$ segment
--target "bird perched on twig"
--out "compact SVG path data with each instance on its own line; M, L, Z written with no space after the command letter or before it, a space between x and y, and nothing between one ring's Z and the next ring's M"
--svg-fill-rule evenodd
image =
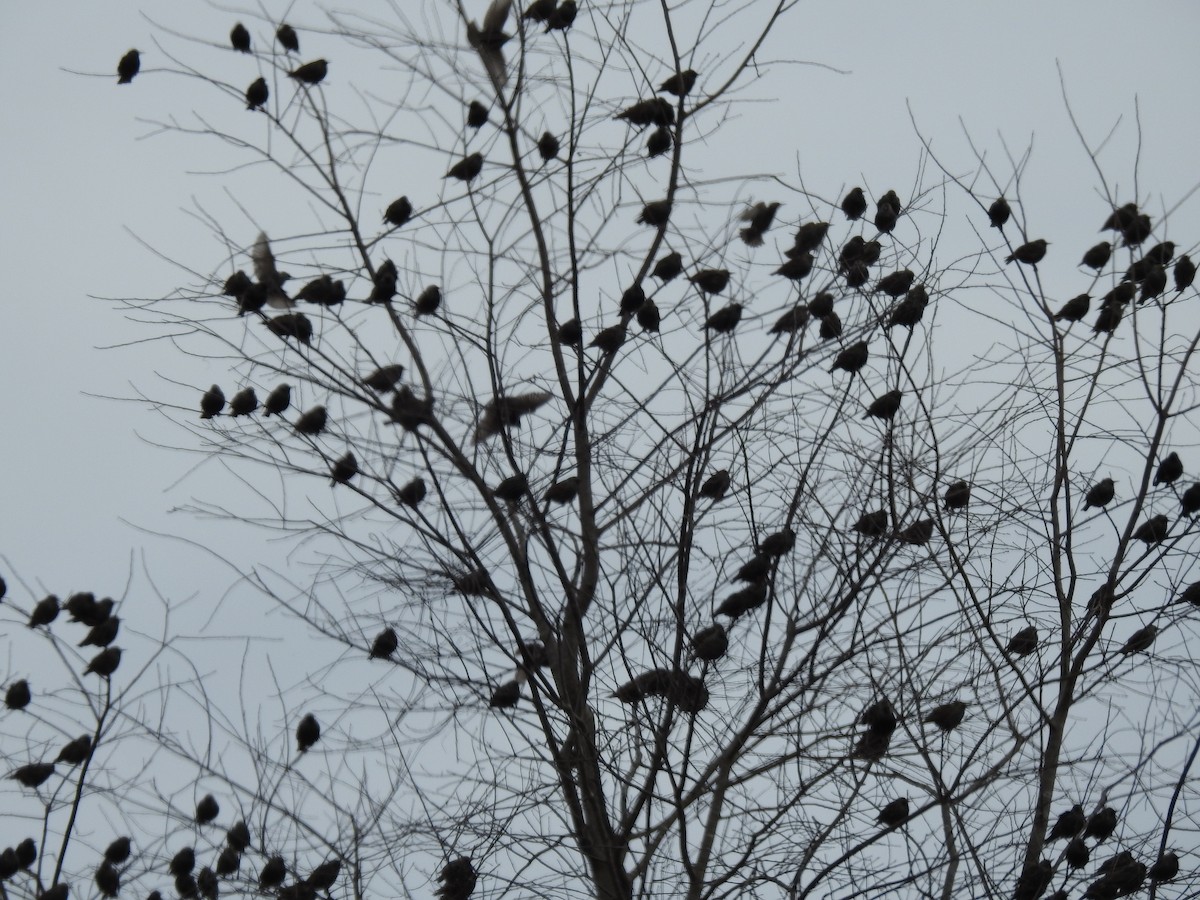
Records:
M394 497L400 503L415 508L426 497L427 489L424 479L420 477L416 477L394 491Z
M944 732L949 732L956 728L963 720L967 706L964 701L954 700L934 707L922 721L926 724L933 724Z
M705 329L714 331L718 333L727 333L732 332L741 319L743 310L742 304L734 302L729 304L711 315L705 322Z
M713 615L724 615L734 619L749 611L757 608L767 601L768 593L768 585L764 579L751 584L747 587L733 593L726 597L716 609Z
M960 480L951 484L946 490L944 494L944 504L947 509L963 509L967 507L970 499L970 486L968 482Z
M676 73L660 84L659 91L681 97L687 95L693 87L698 76L697 72L690 68Z
M1005 258L1006 264L1014 261L1030 265L1035 265L1043 259L1047 251L1048 243L1045 239L1037 239L1021 245Z
M268 417L273 414L280 415L289 408L291 396L291 389L289 384L280 384L275 387L266 398L263 405L264 417Z
M882 419L890 422L900 408L903 393L899 390L891 390L873 400L867 408L863 418L868 418L872 417Z
M572 502L578 494L580 482L579 476L571 476L553 484L545 493L545 500L555 503L564 504Z
M28 622L28 627L33 628L44 625L48 625L55 621L60 611L59 599L57 595L51 594L37 603L31 612Z
M1039 640L1038 629L1031 625L1020 630L1010 638L1006 648L1008 652L1016 656L1023 657L1033 653L1037 648Z
M285 23L281 23L277 29L276 34L276 38L281 46L288 52L295 53L299 53L299 43L297 33L293 27Z
M1085 496L1084 511L1093 507L1102 508L1112 501L1115 493L1115 481L1111 478L1105 478L1091 487Z
M1147 650L1153 643L1158 632L1157 626L1151 624L1143 627L1134 632L1123 644L1119 651L1123 656Z
M677 252L671 252L660 258L651 272L652 276L666 282L670 281L679 276L683 270L683 263L681 254Z
M657 97L647 100L643 100L636 103L616 114L615 118L624 120L640 128L644 128L650 125L665 127L674 123L675 109L667 100Z
M1153 483L1155 487L1161 484L1171 484L1178 480L1183 474L1183 464L1177 453L1173 451L1163 459L1158 468Z
M910 805L907 798L900 798L890 802L880 809L876 821L890 828L898 826L908 819L910 810Z
M690 640L696 658L708 662L713 662L723 657L728 650L729 642L725 628L720 623L715 623L695 633Z
M135 49L131 49L122 57L118 64L118 84L129 84L138 73L140 69L140 56L139 51Z
M840 208L849 220L857 220L867 211L868 203L861 187L853 187L842 200Z
M1132 537L1149 545L1158 544L1165 540L1169 533L1169 520L1167 516L1161 514L1153 517L1137 528L1133 533Z
M1065 303L1053 317L1053 321L1062 321L1075 322L1080 321L1090 310L1090 294L1082 293Z
M391 202L383 214L383 221L398 228L410 220L413 211L413 207L407 196L402 196Z
M1112 247L1110 242L1104 241L1093 246L1086 251L1081 260L1080 264L1098 271L1104 267L1110 259Z
M229 402L229 415L235 417L252 414L258 407L257 395L252 387L246 387L235 393Z
M440 900L468 900L476 885L477 879L477 874L470 859L464 856L455 859L447 863L442 869L438 877L441 884L436 893Z
M218 385L214 384L202 396L200 405L201 415L201 419L211 419L217 416L225 406L225 397L221 389Z
M1087 821L1086 815L1081 805L1076 802L1069 811L1060 814L1046 838L1047 842L1053 842L1061 838L1070 839L1084 829Z
M246 106L246 110L256 110L262 108L267 103L270 94L268 85L264 77L259 77L249 85L245 92Z
M295 733L298 750L302 754L306 752L319 740L321 733L320 725L312 714L308 713L300 720Z
M852 374L857 372L865 366L869 355L868 346L865 341L859 341L839 352L834 361L829 371L832 373L839 369L846 371Z
M369 655L369 659L389 659L398 647L398 636L393 627L387 627L377 635L373 642Z
M702 269L690 276L688 280L704 293L715 294L722 292L728 284L730 279L730 271L722 269Z
M1002 228L1009 221L1011 214L1011 209L1007 201L1004 197L1000 197L991 204L988 210L988 215L991 227L998 228Z
M304 64L288 73L288 77L308 85L317 85L326 77L328 70L328 62L324 59L318 59Z
M719 500L723 499L731 483L731 477L728 469L721 469L710 476L702 485L699 492L699 496L706 499Z
M665 225L669 220L672 208L672 200L665 200L647 202L643 207L637 219L637 223L657 227Z
M453 178L468 183L481 173L484 159L481 153L475 152L456 163L445 174L444 178Z

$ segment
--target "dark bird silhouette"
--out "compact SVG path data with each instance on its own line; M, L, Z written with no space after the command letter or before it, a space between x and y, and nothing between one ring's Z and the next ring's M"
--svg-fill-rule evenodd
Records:
M1100 230L1121 230L1134 220L1138 214L1138 209L1136 203L1128 203L1118 208L1114 209L1105 221Z
M944 732L949 732L955 729L963 720L967 706L964 701L954 700L934 707L922 721L926 724L933 724Z
M1171 851L1165 851L1148 870L1148 874L1152 881L1159 882L1172 880L1178 875L1180 866L1177 854Z
M1166 267L1174 257L1176 245L1171 241L1165 241L1156 245L1146 252L1143 257L1151 263Z
M621 298L619 308L622 316L631 314L637 311L646 301L646 295L644 289L639 285L635 284L624 291Z
M853 527L854 531L866 537L873 538L878 538L887 534L889 523L889 516L887 510L882 509L877 511L863 513Z
M398 275L395 265L390 259L385 259L376 270L372 280L373 284L372 290L367 299L367 303L386 302L392 299L396 294Z
M238 853L242 853L250 846L251 840L251 835L244 819L240 819L232 826L228 830L226 834L226 840L228 847L234 850Z
M1102 842L1112 835L1116 828L1118 821L1117 813L1115 808L1106 806L1089 817L1084 834L1085 838L1090 837L1096 839L1098 843Z
M119 647L109 646L94 657L84 671L84 675L93 673L106 678L111 676L119 666L122 651Z
M1167 273L1163 266L1153 263L1149 268L1142 282L1138 303L1143 303L1160 295L1165 291L1167 284Z
M717 622L693 634L690 642L696 658L708 662L713 662L723 657L728 649L729 643L727 633L724 627Z
M1200 511L1200 483L1194 483L1188 489L1184 491L1181 497L1181 508L1182 514L1189 516L1193 516Z
M659 91L669 93L679 97L686 96L691 90L699 74L690 68L673 74L659 85Z
M671 125L674 120L675 110L671 103L662 98L656 97L652 99L640 101L617 114L615 118L624 120L640 128L653 125L664 127Z
M271 332L282 339L290 338L306 345L310 344L313 333L313 327L311 321L304 313L286 313L265 320L264 324Z
M437 311L441 303L442 296L440 287L436 285L430 285L425 288L417 297L414 301L414 312L416 316L425 315L430 315Z
M320 434L326 427L328 417L325 407L320 405L312 408L302 414L294 423L294 427L299 433L314 436Z
M537 143L537 149L543 161L547 162L556 158L560 149L560 142L551 132L547 131L542 134Z
M452 178L468 183L481 173L484 159L481 153L475 152L456 163L448 170L444 178Z
M876 398L869 404L863 418L868 418L872 417L882 419L886 421L891 421L900 408L903 393L899 390L891 390Z
M1147 650L1153 644L1159 629L1153 625L1147 625L1134 632L1123 644L1119 651L1123 655L1129 655Z
M8 779L17 781L26 788L36 789L46 782L55 772L55 763L31 763L19 767L9 774Z
M882 731L868 730L859 736L852 751L852 758L874 761L882 759L888 750L893 731Z
M168 870L171 875L177 878L183 876L188 875L193 871L196 861L193 847L185 847L180 850L173 856L168 865Z
M732 332L741 319L743 310L742 304L734 302L729 304L711 315L706 321L705 326L706 330L712 330L718 333L727 333Z
M914 282L915 276L911 270L903 269L889 274L883 278L876 284L875 291L883 293L895 298L908 292Z
M19 865L16 856L16 852L11 846L0 852L0 883L6 881L14 876L19 870Z
M807 311L813 316L817 318L823 318L833 313L834 295L828 292L819 292L807 303Z
M1049 243L1043 239L1037 239L1021 245L1005 258L1006 264L1014 261L1030 265L1036 265L1044 258Z
M769 574L772 558L766 554L757 554L739 568L732 580L751 582L760 580Z
M259 77L249 85L245 92L246 106L246 110L255 110L264 107L269 99L269 88L265 78Z
M902 543L917 546L927 544L932 537L934 529L934 519L927 518L914 522L896 534L896 539Z
M249 313L258 312L266 306L271 295L266 285L257 282L251 284L236 297L238 305L238 313L239 317Z
M498 685L493 692L489 701L489 708L507 709L515 707L519 701L520 695L520 683L514 679Z
M576 0L562 0L546 20L546 33L555 30L567 30L573 23L577 14L577 5Z
M556 8L557 0L534 0L524 11L522 18L538 22L544 22L549 18Z
M66 603L66 608L71 617L71 622L78 622L91 627L101 623L110 616L115 603L110 597L97 601L91 592L81 592L70 595Z
M659 332L661 321L661 314L656 304L653 300L647 299L645 303L638 309L636 316L637 321L639 325L644 331L655 332Z
M12 710L21 710L28 706L32 698L29 682L23 678L10 684L5 693L5 706Z
M1123 305L1119 304L1103 305L1093 325L1093 333L1113 333L1119 324L1123 314Z
M135 49L131 49L119 60L117 71L119 77L118 84L126 84L130 83L140 70L140 56L139 51Z
M1111 900L1131 894L1137 891L1145 880L1147 869L1144 863L1138 861L1127 851L1123 851L1103 864L1097 871L1104 874L1087 888L1083 895L1084 900Z
M960 480L953 483L946 489L943 499L946 508L955 510L967 508L970 498L970 485L965 481Z
M1028 656L1036 650L1039 642L1039 635L1036 626L1030 625L1020 630L1010 638L1006 648L1010 654L1020 657Z
M315 868L306 879L307 885L316 891L328 891L335 883L340 873L341 864L339 860L334 859L325 862Z
M120 890L120 875L112 864L105 860L96 869L94 875L94 882L101 895L105 897L116 897Z
M841 203L840 208L849 220L856 220L866 213L868 204L861 187L854 187L846 194Z
M1080 264L1098 271L1102 269L1108 262L1110 258L1112 247L1111 243L1107 241L1103 241L1093 246L1087 250L1083 256Z
M1137 246L1146 240L1152 232L1152 225L1149 216L1145 214L1140 214L1121 229L1124 246Z
M251 52L251 38L250 34L243 24L239 22L232 29L230 35L230 40L233 50L247 54Z
M181 876L176 876L174 883L175 891L182 900L191 900L198 897L198 887L195 877L189 873Z
M377 368L363 379L364 384L372 390L378 393L384 393L394 389L406 368L401 364L389 364Z
M919 285L908 291L904 299L893 307L884 328L889 329L898 325L911 329L920 322L929 302L928 292L923 286Z
M855 263L861 260L865 244L865 240L859 235L854 235L843 245L839 252L839 270L845 270Z
M528 479L524 474L518 473L502 480L493 491L494 496L498 499L508 503L516 503L524 496L528 489Z
M26 837L15 846L15 854L18 867L21 870L29 869L37 860L37 847L36 843L32 837Z
M318 59L302 65L287 74L287 76L309 85L319 84L327 76L328 66L326 59Z
M898 222L899 210L888 203L881 203L877 207L877 211L874 218L874 225L879 232L885 234L890 234L894 229Z
M415 430L432 420L432 398L419 399L407 385L400 385L393 396L390 413L392 420L407 430Z
M1178 480L1183 474L1183 464L1176 452L1172 452L1163 459L1158 468L1153 483L1155 487L1161 484L1171 484Z
M891 207L898 212L902 205L897 193L893 190L888 190L877 202L877 206L882 206L886 205Z
M578 476L572 476L554 483L546 492L544 496L545 501L560 504L566 504L572 502L578 494L580 482Z
M398 227L402 226L411 219L413 209L412 205L407 196L402 196L391 202L385 211L383 217L383 221L388 224Z
M730 279L730 271L722 269L703 269L688 277L689 281L704 293L715 294L722 292L728 284Z
M477 25L473 20L467 23L467 33L468 43L479 53L481 61L490 79L497 88L501 87L507 82L507 69L502 47L511 37L504 31L511 5L511 0L492 0L483 17L482 25Z
M257 395L252 387L246 387L235 393L229 402L229 415L235 417L252 414L258 407Z
M1200 582L1194 582L1185 589L1180 595L1176 602L1188 602L1195 606L1200 607Z
M683 263L681 254L677 252L671 252L662 257L657 262L650 274L666 283L679 276L683 270Z
M908 819L910 811L910 805L907 798L900 798L890 802L880 809L876 819L877 822L889 828L893 828L900 825Z
M715 610L714 615L723 615L732 618L736 618L751 610L758 608L765 603L768 595L768 588L766 580L755 582L744 588L731 594L724 599Z
M331 468L331 484L348 484L353 477L358 474L358 463L352 451L348 451L342 456L336 460Z
M492 582L486 570L482 569L478 569L451 576L451 582L457 591L467 596L489 596L492 592Z
M746 245L755 247L763 245L763 237L772 225L777 210L781 204L777 202L768 203L758 202L749 206L740 216L741 220L749 224L739 232L739 236Z
M772 273L797 282L808 276L811 272L815 261L812 253L803 252L789 258Z
M199 895L207 900L217 900L219 893L219 885L216 873L210 867L204 866L196 876L196 887Z
M239 300L240 312L253 311L250 306L260 310L264 304L274 308L290 308L293 304L283 289L283 284L291 277L286 273L278 272L275 258L271 250L269 240L264 232L260 232L251 250L251 259L258 286L258 292L246 291ZM265 296L265 302L259 302L257 297L252 300L248 299L255 293L260 297Z
M392 627L387 627L377 635L373 642L369 655L369 659L389 659L398 647L398 637L396 632Z
M1062 838L1072 838L1085 828L1087 820L1086 815L1081 805L1076 802L1069 811L1061 813L1047 836L1047 842L1052 842Z
M860 716L859 723L866 726L872 732L891 734L897 728L898 720L894 709L888 698L880 698L867 707Z
M477 874L469 858L465 857L459 857L445 864L437 879L442 883L435 892L439 900L468 900L476 885L477 879Z
M268 858L260 871L258 882L260 889L270 889L280 886L286 877L286 865L282 856L275 855Z
M672 209L672 202L668 200L650 201L644 205L637 219L637 223L655 227L660 227L666 224L669 220Z
M1153 517L1138 527L1132 535L1134 539L1142 541L1149 545L1161 543L1169 534L1169 520L1167 516L1159 514Z
M469 127L478 129L488 122L489 116L488 108L484 104L477 100L472 100L468 107L466 122Z
M131 840L128 836L123 836L112 841L105 850L103 856L104 860L114 865L120 865L127 861L130 857L132 848Z
M92 741L91 736L86 734L80 736L64 745L57 756L55 761L64 763L68 765L78 765L86 760L92 749Z
M281 23L277 29L276 34L276 38L280 45L288 52L295 53L299 53L299 43L297 34L294 28L286 23Z
M831 313L825 316L820 319L819 335L822 340L828 340L839 337L842 333L842 324L840 319L836 313Z
M79 647L87 646L106 647L114 641L118 632L120 620L118 616L110 616L102 622L92 627L78 645Z
M527 670L534 670L548 667L551 661L546 646L540 641L530 640L528 641L519 641L517 649L520 656L523 668Z
M800 303L784 314L777 320L770 330L770 334L793 333L804 328L810 318L810 312L806 304Z
M218 415L225 405L225 397L220 387L214 384L202 396L200 404L201 415L200 419L210 419Z
M792 257L807 253L815 252L823 243L830 227L830 223L820 221L802 224L795 235L793 248L788 252L788 256Z
M1054 321L1078 322L1090 311L1090 294L1082 293L1065 303L1053 317Z
M31 628L51 624L57 617L60 611L59 598L52 594L44 598L36 604L31 612L27 626Z
M578 347L582 341L582 329L578 318L572 318L561 324L557 330L557 338L563 345Z
M220 808L218 802L212 794L207 794L197 803L195 815L195 819L198 824L203 825L211 822L216 819L220 812Z
M1047 859L1043 859L1037 863L1027 865L1019 876L1014 894L1014 900L1039 900L1049 886L1053 878L1054 870L1053 864Z
M1076 869L1086 866L1090 859L1090 851L1083 839L1077 836L1069 841L1064 850L1064 857L1067 863L1071 868Z
M651 132L646 144L647 158L655 158L669 152L673 145L673 138L669 129L665 126L658 126Z
M868 346L865 341L859 341L839 352L835 359L833 364L829 371L832 373L840 369L852 374L862 369L865 365L869 355Z
M290 404L291 394L291 389L289 385L285 384L280 384L273 389L267 397L263 405L264 411L264 416L269 416L273 414L280 415L287 410Z
M857 261L867 266L874 265L879 259L882 253L882 246L880 242L876 240L865 241L862 245L861 254Z
M617 352L624 342L626 335L626 326L619 322L617 325L607 327L596 334L588 345L600 349L602 353L611 354Z
M699 496L706 499L719 500L723 499L730 487L731 477L728 469L721 469L709 476L702 485L699 492Z
M845 283L848 288L857 289L866 285L870 279L870 273L867 265L861 262L855 262L846 269L845 274Z
M1196 276L1197 270L1196 266L1187 254L1180 256L1175 265L1173 271L1174 284L1177 292L1181 292L1191 286Z
M759 548L760 552L768 556L777 557L788 553L795 547L796 533L790 526L780 531L770 534L761 541Z
M991 227L998 228L1002 228L1009 220L1011 216L1011 209L1006 199L1001 196L991 204L988 210L988 215Z
M521 394L494 397L484 407L473 436L474 443L478 444L499 433L506 427L515 427L520 425L521 418L534 412L552 399L552 394L542 391L533 391Z
M299 753L305 753L319 740L321 732L320 726L315 717L310 712L302 718L296 729L295 736Z

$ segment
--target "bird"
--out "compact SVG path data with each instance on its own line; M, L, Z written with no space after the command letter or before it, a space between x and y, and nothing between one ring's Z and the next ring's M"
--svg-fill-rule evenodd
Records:
M576 0L563 0L546 19L546 32L553 30L565 30L570 27L577 15L577 5Z
M304 313L286 313L275 317L264 320L264 325L274 334L283 339L290 338L306 345L310 345L313 334L313 327L311 321Z
M795 547L796 533L790 526L780 531L770 534L761 541L759 547L760 553L773 557L781 556L789 552Z
M377 269L372 278L372 290L368 297L367 303L386 302L392 299L396 293L398 274L394 263L389 259L385 259Z
M441 303L442 296L440 287L436 285L429 285L414 299L414 314L418 316L432 314L437 311Z
M411 219L413 208L407 196L402 196L391 202L384 212L383 221L388 224L398 227L402 226Z
M381 393L393 390L401 378L406 367L401 364L388 364L378 368L363 378L363 383L372 390Z
M563 345L578 347L582 341L582 330L580 322L577 318L572 318L561 324L557 330L557 338Z
M637 311L646 301L646 296L645 291L640 285L635 284L625 290L622 295L619 306L619 309L622 316L631 314Z
M1165 241L1156 245L1143 254L1143 259L1155 264L1166 267L1169 263L1174 257L1175 243L1171 241Z
M1060 814L1047 836L1047 842L1052 842L1061 838L1070 839L1084 829L1087 821L1086 815L1081 805L1076 802L1069 811Z
M200 404L201 415L200 419L209 419L213 418L219 414L225 405L225 397L221 389L218 385L214 384L202 396Z
M295 53L299 53L299 43L297 34L294 28L286 23L283 23L278 26L276 33L276 38L280 45L288 52Z
M579 476L571 476L555 483L545 492L544 499L549 502L561 504L566 504L572 502L578 494L580 482Z
M109 597L97 602L92 592L79 592L69 596L65 605L72 622L79 622L92 627L107 619L111 613L115 602Z
M683 263L681 254L677 252L671 252L657 260L654 268L651 272L652 276L659 279L665 283L679 276L683 270Z
M168 870L171 875L177 878L188 875L193 871L196 862L194 848L190 847L184 847L175 854L169 862L168 866Z
M1178 480L1183 474L1183 464L1177 453L1173 451L1163 459L1158 468L1153 483L1155 487L1161 484L1171 484Z
M946 490L943 498L946 509L962 509L966 508L969 502L971 489L969 483L965 481L960 480L951 484Z
M112 864L105 860L96 869L93 878L97 888L103 897L116 897L120 890L120 875Z
M333 859L325 862L315 868L305 880L306 884L315 891L327 891L334 885L340 872L341 864L339 860Z
M1168 516L1159 514L1153 517L1138 527L1133 533L1133 538L1144 542L1148 545L1158 544L1165 540L1169 532L1169 521Z
M645 203L637 219L637 223L657 227L665 225L669 220L672 209L672 201L666 199Z
M669 152L673 145L673 138L670 130L665 126L658 126L651 133L646 144L647 158L655 158Z
M325 407L318 405L303 413L294 424L296 431L302 434L313 436L320 434L326 428L328 417Z
M898 720L894 709L888 698L880 698L865 708L858 720L859 724L865 725L872 732L891 734L897 728Z
M556 158L560 149L560 142L551 132L547 131L542 134L537 143L537 147L540 157L546 162Z
M1147 650L1153 644L1159 629L1154 625L1147 625L1134 632L1123 644L1119 651L1123 655L1129 655Z
M828 222L819 221L802 224L796 232L793 246L788 253L789 258L808 252L814 252L822 245L831 226Z
M390 412L392 420L407 430L416 430L421 426L430 422L432 418L432 398L419 399L407 385L402 385L394 392Z
M1011 637L1006 647L1007 652L1020 657L1028 656L1036 650L1039 642L1039 635L1036 626L1031 625L1022 629Z
M1161 295L1167 286L1167 276L1165 268L1161 265L1151 264L1142 282L1138 302L1140 304Z
M216 874L211 867L205 866L196 874L196 889L201 897L205 898L205 900L217 900L219 893L219 883Z
M702 485L699 492L699 496L706 499L722 500L730 487L731 477L728 469L721 469L709 476Z
M819 330L819 335L822 340L828 340L839 337L842 333L842 324L840 319L835 312L821 318Z
M265 418L271 415L280 415L287 410L290 404L291 390L290 385L280 384L273 389L267 397L263 405Z
M909 290L905 298L892 308L884 329L889 329L898 325L911 329L920 322L927 307L929 300L927 291L921 286Z
M1043 239L1037 239L1021 245L1005 258L1006 264L1014 261L1030 265L1036 265L1044 258L1049 243Z
M1103 241L1089 248L1082 257L1080 265L1086 266L1097 271L1101 270L1105 266L1109 260L1111 255L1112 246L1109 241Z
M760 606L766 601L768 594L768 585L764 580L753 583L749 586L727 596L715 610L714 615L724 615L732 618L736 618L747 612Z
M33 628L43 625L49 625L56 619L60 611L59 598L55 595L51 594L41 600L36 604L31 612L28 623L28 627Z
M139 51L135 49L131 49L120 59L117 69L118 77L118 84L129 84L138 73L140 69L140 56Z
M1106 840L1115 831L1118 821L1117 811L1112 807L1107 806L1090 815L1084 833L1085 838L1090 837L1094 838L1099 842Z
M893 206L889 203L881 202L877 204L877 211L873 221L876 228L880 233L887 234L891 233L894 229L898 221L899 212L899 208Z
M967 705L964 701L955 700L935 706L921 722L928 724L933 724L944 732L949 732L956 728L963 720Z
M352 451L348 451L342 456L336 460L331 468L331 484L348 484L353 477L358 474L358 463Z
M518 473L502 480L493 491L493 495L498 499L510 503L518 502L525 494L528 489L528 479L524 474Z
M1112 230L1120 230L1137 217L1138 213L1138 208L1136 203L1127 203L1120 207L1113 210L1107 218L1102 226L1101 231Z
M820 319L833 314L834 295L829 292L818 292L807 304L807 310L810 315Z
M690 276L688 280L702 292L710 294L717 294L723 291L730 281L730 271L722 269L702 269Z
M489 115L488 108L481 102L477 100L472 100L469 105L466 121L467 125L472 128L478 129L488 122Z
M517 705L520 695L520 683L514 679L500 684L493 692L489 701L489 707L503 709L512 708Z
M1003 228L1010 218L1011 214L1011 209L1007 201L1004 197L1000 197L991 204L988 210L988 215L991 227L998 228Z
M747 207L740 216L741 220L749 224L739 232L740 239L748 246L756 247L763 245L763 236L770 227L781 203L777 202L768 203L758 202Z
M1144 881L1148 870L1145 864L1133 858L1132 854L1127 851L1123 851L1100 866L1097 870L1102 876L1091 884L1083 894L1084 900L1109 900L1113 898L1127 896L1136 892Z
M478 569L467 572L450 576L456 590L467 596L488 596L492 591L491 579L486 570L482 569Z
M1177 854L1172 851L1165 851L1150 867L1147 873L1153 882L1172 881L1178 874L1180 866Z
M856 289L863 287L870 279L870 273L866 264L861 262L856 262L848 267L845 272L845 281L847 288Z
M220 810L218 802L212 794L207 794L197 803L195 817L197 823L202 825L211 822L216 819L219 814Z
M675 115L675 108L666 99L656 97L651 99L638 102L616 114L615 118L624 120L637 127L642 128L652 125L663 127L672 125Z
M1053 879L1054 871L1053 864L1047 859L1042 859L1037 864L1031 863L1026 865L1018 879L1014 895L1014 900L1037 900L1043 895Z
M425 498L427 491L426 485L423 478L417 477L395 490L394 495L397 501L403 504L414 508Z
M318 59L304 64L288 73L289 77L308 85L315 85L324 80L328 71L328 62L324 59Z
M92 750L92 736L84 734L74 739L63 746L54 762L61 762L70 765L78 765L84 762Z
M473 436L474 443L478 444L500 433L504 428L519 426L521 418L536 411L552 399L552 394L542 391L532 391L527 393L504 396L498 395L488 402L484 407Z
M728 333L734 330L741 318L743 309L742 304L734 302L729 304L711 315L705 322L705 329L714 331L718 333Z
M927 518L914 522L896 534L896 539L903 543L917 546L927 544L932 537L934 529L934 519Z
M106 647L114 641L118 632L120 620L118 616L110 616L102 622L92 627L78 645L79 647L87 646Z
M248 827L244 819L240 819L226 831L226 840L228 847L239 853L243 852L250 846L251 840L251 835Z
M789 258L772 273L796 281L800 281L811 273L815 260L813 253L803 252Z
M7 777L18 782L24 787L35 789L39 787L49 779L55 773L55 763L31 763L19 767L11 772Z
M1119 324L1123 314L1123 308L1121 304L1103 305L1093 327L1093 333L1113 333Z
M93 673L105 678L110 677L119 666L122 652L119 647L109 646L94 657L89 663L84 672L85 675Z
M537 22L545 22L552 14L557 4L557 0L534 0L525 10L521 19L528 19Z
M468 183L481 173L484 159L481 153L475 152L455 163L446 173L444 178L453 178Z
M260 232L251 250L251 259L256 279L262 289L260 293L265 292L265 304L273 308L290 308L293 304L283 289L283 284L290 278L289 274L278 272L274 255L271 250L269 240L265 232ZM258 303L258 309L264 304Z
M1070 839L1064 850L1064 857L1067 863L1071 868L1076 869L1086 866L1090 858L1090 851L1083 839L1077 836Z
M1193 284L1197 271L1197 267L1187 254L1180 256L1175 265L1173 271L1173 276L1175 287L1177 292L1182 292Z
M644 331L659 332L661 321L661 315L656 303L652 299L648 299L637 311L636 318L639 325Z
M265 78L259 77L249 85L245 92L246 106L246 110L256 110L264 107L269 98L269 88Z
M1137 246L1146 240L1152 232L1152 222L1147 214L1139 214L1131 221L1126 224L1121 230L1124 246Z
M1181 510L1183 514L1191 517L1200 511L1200 483L1193 483L1181 496Z
M483 17L482 25L478 25L472 20L467 23L467 41L478 53L486 71L494 86L501 87L507 82L507 69L502 47L511 37L503 30L508 17L512 0L492 0Z
M319 740L321 732L319 723L312 714L308 713L301 720L296 729L295 735L299 754L305 753Z
M439 900L468 900L476 885L477 879L477 874L470 859L464 856L450 861L444 866L439 874L438 879L441 883L435 892Z
M237 22L230 32L230 40L233 50L244 53L251 53L251 37L249 32L242 23Z
M235 393L229 402L229 416L234 417L252 414L258 407L257 395L252 387L246 387Z
M662 82L659 87L659 91L668 93L680 97L686 96L691 90L698 76L697 72L690 68L674 74Z
M894 298L907 293L911 287L915 278L914 273L908 269L903 269L891 273L884 277L876 284L875 291L884 293Z
M729 643L727 633L724 627L720 623L715 623L698 631L691 637L690 642L696 658L706 662L713 662L723 657L728 649Z
M5 706L14 711L24 709L31 701L32 697L29 682L23 678L10 684L5 693Z
M286 866L283 856L275 855L268 858L260 871L258 882L260 889L270 889L276 887L282 883L286 876Z
M868 203L861 187L854 187L846 194L841 203L840 208L846 216L848 220L857 220L867 211Z
M1076 322L1082 319L1090 310L1090 294L1082 293L1068 301L1053 316L1053 321L1061 321Z
M127 861L131 854L132 846L130 837L124 836L113 840L106 848L103 855L104 860L114 865L119 865Z
M893 731L877 731L869 729L860 736L856 742L852 754L853 758L871 761L877 761L883 758L889 747Z
M893 389L876 398L869 404L863 418L877 418L889 421L893 419L900 407L902 396L902 391Z
M608 327L596 333L589 345L600 349L603 354L613 354L623 345L626 335L626 327L622 322Z
M732 580L750 582L757 581L765 577L770 571L772 557L765 554L757 554L739 568Z
M800 303L784 314L777 320L770 330L770 334L793 333L804 328L810 318L810 312L806 304Z
M852 530L866 537L875 538L884 536L888 531L889 517L887 510L882 509L877 511L863 513L857 521Z
M869 355L867 342L859 341L839 352L835 359L833 364L829 371L832 373L839 369L843 370L852 374L862 369L866 363Z
M398 647L398 636L393 627L387 627L376 636L369 653L369 659L389 659Z
M889 828L895 827L903 823L909 817L910 805L907 798L900 798L890 802L879 810L876 821Z

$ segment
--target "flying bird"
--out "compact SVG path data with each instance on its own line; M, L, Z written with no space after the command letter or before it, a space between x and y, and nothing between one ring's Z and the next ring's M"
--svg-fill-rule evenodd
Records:
M482 25L476 25L473 19L467 23L467 34L468 42L479 54L485 69L495 87L503 87L507 80L507 70L502 46L512 37L503 31L511 8L511 0L492 0L483 17Z
M495 397L485 405L474 433L473 442L478 444L500 433L504 428L519 426L521 418L534 412L552 399L552 394L542 391L534 391L521 394Z
M743 211L740 217L748 225L739 232L742 241L749 246L756 247L763 245L763 237L772 225L777 210L782 204L778 202L767 203L763 202L756 202Z
M304 64L288 73L288 77L308 85L317 85L326 77L328 70L328 62L324 59L318 59Z
M293 304L283 290L283 285L290 276L277 270L275 258L271 250L269 240L264 232L260 232L251 251L251 258L256 280L266 291L266 304L274 308L290 308Z

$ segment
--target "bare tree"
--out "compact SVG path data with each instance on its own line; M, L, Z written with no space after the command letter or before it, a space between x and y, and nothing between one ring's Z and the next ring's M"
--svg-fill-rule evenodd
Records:
M199 77L224 105L219 115L161 124L231 148L254 182L236 217L204 213L226 255L173 297L128 304L190 355L229 363L229 377L164 410L188 430L182 448L225 459L244 497L196 511L278 529L312 554L304 576L262 567L239 574L320 641L294 681L242 694L251 713L239 721L190 691L217 751L199 752L136 708L128 717L250 827L236 865L210 862L216 881L175 886L240 894L635 898L963 896L1194 896L1197 726L1195 537L1196 349L1200 337L1190 259L1163 231L1174 210L1114 191L1097 163L1104 203L1090 203L1109 247L1067 247L1024 215L1021 158L999 173L977 152L969 177L934 156L912 186L810 186L739 170L725 143L768 35L796 14L789 0L689 4L533 2L524 10L496 0L486 7L430 2L381 20L336 13L318 30L244 15L259 80L197 70L180 57L154 75ZM169 870L178 820L130 864L129 878L150 887ZM264 698L281 704L285 741L253 716ZM233 840L197 826L197 853L218 856ZM1061 298L1042 283L1050 266L1078 287ZM357 67L386 81L335 81Z

